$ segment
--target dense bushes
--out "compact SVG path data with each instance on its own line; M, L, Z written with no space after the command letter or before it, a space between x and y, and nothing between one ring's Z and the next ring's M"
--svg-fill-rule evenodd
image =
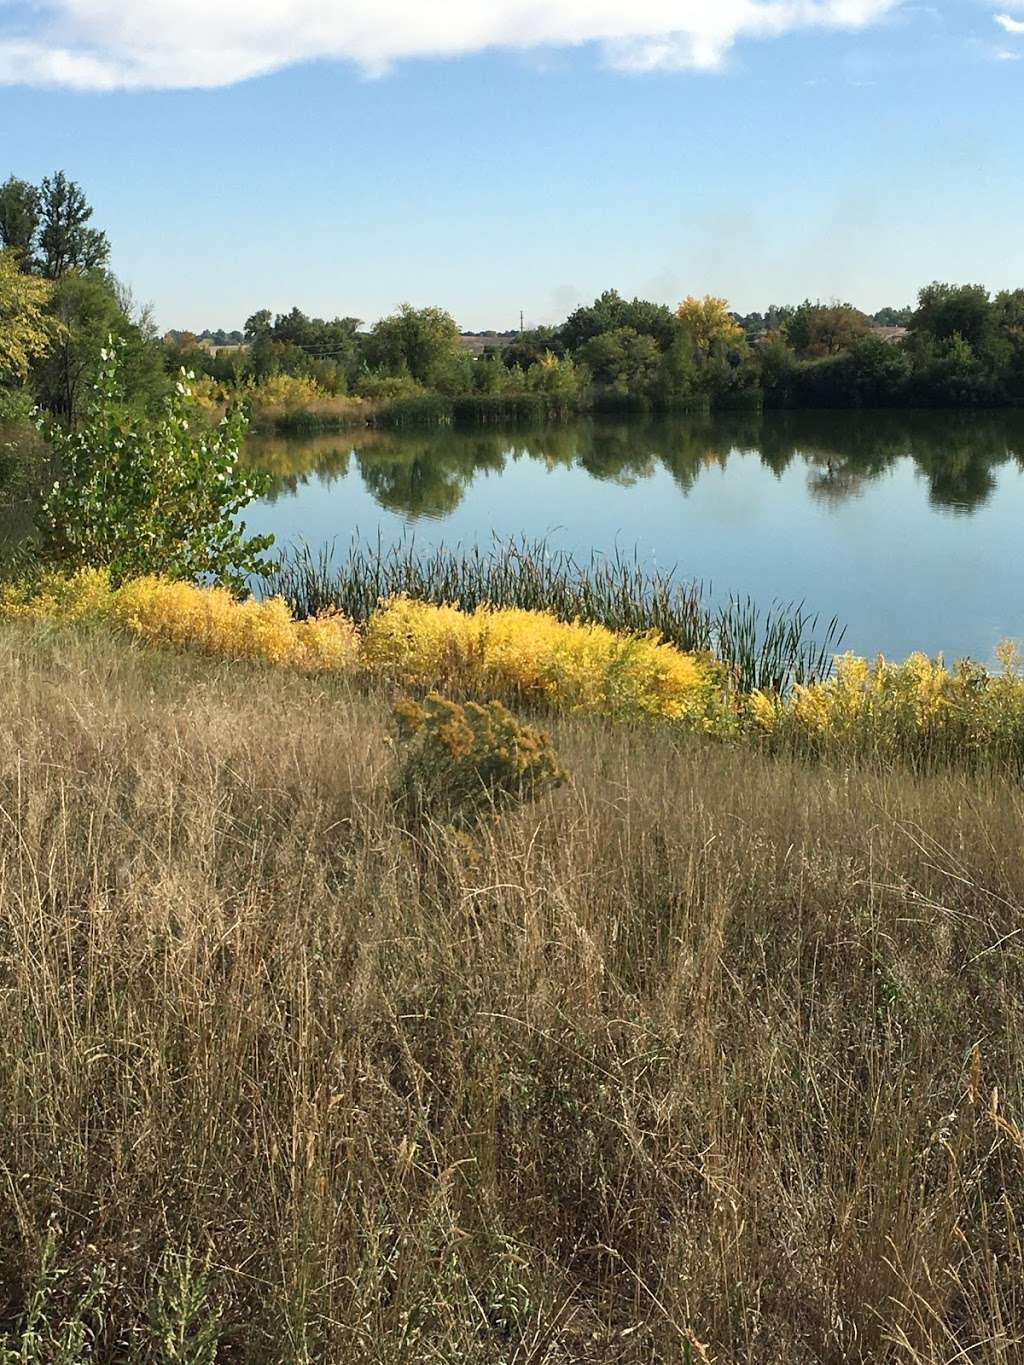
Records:
M182 582L146 576L115 588L106 570L84 570L69 578L51 574L30 585L0 590L0 619L34 618L54 623L107 623L126 630L149 643L188 647L227 658L256 660L313 670L351 667L357 659L356 636L351 626L337 614L295 622L281 599L239 601L223 588L199 588Z
M363 657L370 670L404 684L610 714L667 716L699 723L710 720L722 691L721 670L710 660L682 653L650 636L620 636L602 626L584 623L567 624L546 613L479 607L472 613L398 597L384 604L368 621L363 631Z
M623 720L659 720L687 730L814 757L828 754L964 766L1024 764L1024 680L1015 650L1004 647L999 673L965 660L951 668L918 654L901 663L841 656L833 676L779 690L743 689L735 671L706 653L687 653L661 641L656 633L622 634L593 623L560 621L547 612L479 606L471 612L397 596L383 602L359 628L336 611L294 621L282 599L237 601L226 591L148 577L113 586L106 571L86 570L68 579L51 575L34 584L6 588L0 595L0 619L29 617L54 623L105 622L150 643L193 648L226 658L256 660L312 671L341 672L419 692L445 691L462 700L500 700L531 708L593 713Z
M952 669L922 654L913 654L902 664L845 655L837 660L834 677L807 685L797 685L788 697L751 693L748 704L757 729L773 740L812 754L837 753L930 763L1000 762L1019 767L1024 761L1024 681L1015 647L1006 644L999 650L1003 671L995 673L969 660L958 661Z

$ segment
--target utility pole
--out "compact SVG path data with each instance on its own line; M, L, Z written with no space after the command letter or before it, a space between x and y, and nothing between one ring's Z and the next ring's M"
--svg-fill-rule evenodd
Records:
M520 335L522 336L524 332L524 315L522 309L520 312Z

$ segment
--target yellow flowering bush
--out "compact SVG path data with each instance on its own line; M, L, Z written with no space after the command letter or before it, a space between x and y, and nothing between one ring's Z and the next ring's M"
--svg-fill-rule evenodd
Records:
M295 622L282 598L238 601L222 588L198 588L188 584L145 577L124 585L114 596L113 618L149 642L196 647L206 652L236 659L248 659L318 670L343 668L356 661L358 645L355 629L340 614Z
M313 670L348 668L358 659L358 635L350 622L340 615L325 615L305 621L294 621L282 599L237 601L227 590L154 577L136 578L114 589L105 570L84 570L67 578L49 574L32 587L6 588L0 595L0 618L26 616L63 623L102 619L149 642L195 648L227 658L258 660Z
M852 753L928 763L1007 763L1024 770L1024 676L1014 647L1001 649L1001 672L962 660L951 668L918 652L901 663L842 655L828 680L795 686L788 695L757 691L737 693L724 666L707 656L686 654L650 635L627 635L581 621L567 624L544 612L480 607L470 613L399 596L384 602L360 630L338 613L294 621L283 599L238 601L229 591L150 575L114 586L107 570L87 568L69 576L48 574L30 583L0 586L0 620L27 617L58 623L103 622L149 642L316 671L358 671L423 693L440 689L458 695L598 713L617 718L658 716L722 739L745 739L800 753ZM466 711L435 735L454 761L458 745L479 746Z
M387 601L366 623L362 653L369 669L409 686L434 687L620 715L645 714L692 720L709 726L722 703L725 672L710 659L686 654L650 635L620 635L600 625L580 622L567 624L544 612L480 607L470 613L451 606L436 606L402 596Z
M517 720L499 701L463 704L432 694L423 703L404 701L394 711L403 758L395 788L395 799L413 815L426 810L453 823L463 823L509 804L535 799L544 791L560 785L564 779L549 734Z
M328 397L326 392L314 379L284 374L275 374L258 383L247 386L244 394L258 407L303 407L315 404Z
M747 714L754 732L820 751L836 748L893 757L966 761L982 758L1018 762L1024 759L1024 682L1012 646L1001 648L1002 672L992 672L966 659L947 669L942 660L915 653L902 663L845 655L837 660L833 676L824 681L796 686L788 697L781 698L754 692L746 700Z
M36 581L4 584L0 589L0 619L29 618L51 621L60 624L73 624L81 620L110 618L113 595L108 569L83 569L70 576L49 572Z

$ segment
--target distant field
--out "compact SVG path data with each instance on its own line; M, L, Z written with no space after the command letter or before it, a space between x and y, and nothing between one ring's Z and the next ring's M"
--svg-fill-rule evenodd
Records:
M502 333L492 332L471 334L465 333L460 336L460 343L463 349L477 356L483 353L486 348L503 349L518 335L515 331Z

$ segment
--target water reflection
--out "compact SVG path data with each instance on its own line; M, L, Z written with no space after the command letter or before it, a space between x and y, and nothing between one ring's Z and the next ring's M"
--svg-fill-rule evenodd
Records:
M457 509L474 479L501 474L519 460L535 461L549 469L574 468L601 482L631 488L665 469L684 495L711 469L725 470L737 456L754 456L778 478L795 465L805 465L808 495L826 506L836 507L859 496L903 459L912 460L934 508L969 514L989 500L996 486L995 471L1010 460L1024 470L1024 413L870 413L727 414L705 419L618 423L585 422L530 432L437 430L417 433L369 431L300 439L253 439L249 456L274 477L270 501L293 495L312 479L326 485L347 477L354 465L367 491L381 508L411 520L447 518Z

